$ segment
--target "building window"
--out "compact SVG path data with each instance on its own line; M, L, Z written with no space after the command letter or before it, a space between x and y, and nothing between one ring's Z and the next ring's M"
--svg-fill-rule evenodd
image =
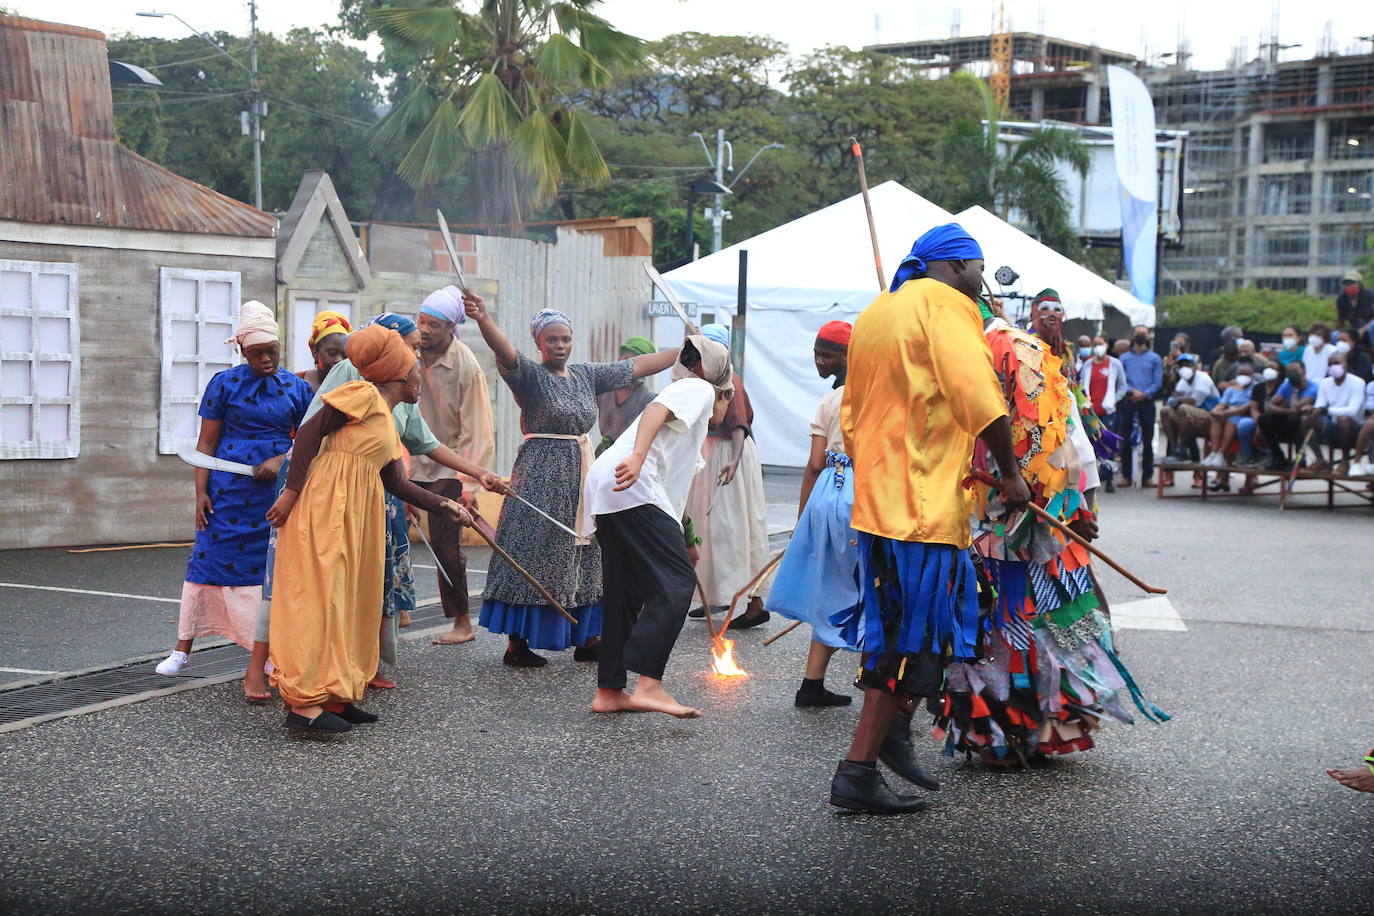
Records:
M1320 227L1319 240L1320 263L1324 265L1348 267L1363 259L1372 246L1369 245L1371 232L1368 227L1360 225L1327 224Z
M1260 266L1303 266L1309 264L1310 231L1309 227L1268 226L1258 228L1256 232L1256 241L1258 246L1256 264Z
M199 435L198 407L202 392L213 375L236 364L238 358L227 341L236 330L241 278L239 272L190 270L162 267L160 285L161 354L162 359L159 450L160 454L173 454L196 445Z
M1324 177L1323 188L1323 213L1374 213L1374 170L1342 170L1327 172Z
M78 304L77 271L76 264L0 260L0 459L57 459L78 457L80 442L79 390L80 384L80 334Z
M1327 159L1332 160L1366 159L1374 156L1374 119L1360 118L1356 119L1335 119L1330 124L1328 138Z
M1281 291L1306 293L1308 282L1305 278L1287 278L1259 277L1253 282L1257 288Z
M1259 214L1267 216L1305 215L1311 212L1312 183L1310 174L1262 177L1260 181L1259 189Z

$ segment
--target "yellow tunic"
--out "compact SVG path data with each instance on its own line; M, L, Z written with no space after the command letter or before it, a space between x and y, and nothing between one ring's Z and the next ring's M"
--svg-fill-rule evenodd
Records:
M354 380L320 396L351 420L324 440L292 511L278 535L270 632L271 658L276 669L272 681L289 707L358 701L378 668L386 521L380 470L403 453L390 410L373 384Z
M849 349L848 370L840 417L846 448L854 464L855 494L852 523L855 529L899 541L944 544L966 549L970 544L971 493L960 485L970 469L975 436L1007 411L976 305L961 293L940 281L926 278L907 281L894 293L882 293L857 319Z

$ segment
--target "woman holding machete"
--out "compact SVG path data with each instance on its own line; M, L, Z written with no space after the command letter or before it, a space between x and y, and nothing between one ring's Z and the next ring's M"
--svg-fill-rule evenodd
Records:
M236 335L227 342L242 353L246 362L216 374L206 386L198 412L201 419L197 451L225 460L253 465L257 470L252 478L222 471L196 470L196 538L183 587L176 645L170 655L155 667L158 674L174 677L187 665L193 639L217 634L251 649L264 576L269 528L264 516L272 503L275 477L314 393L308 383L280 366L280 331L271 309L257 301L242 303Z
M572 319L553 308L541 310L531 322L531 334L541 357L539 363L519 353L489 314L481 296L465 298L465 314L477 324L521 410L521 427L526 436L513 465L510 488L571 528L579 525L583 481L593 459L588 434L597 418L597 396L669 368L677 361L678 349L607 363L569 364L573 338ZM602 569L600 552L595 540L571 537L516 500L506 500L500 517L496 542L546 587L579 621L574 628L505 561L492 557L479 624L510 639L503 662L518 667L543 667L547 659L531 651L531 647L558 651L577 645L576 660L597 660L596 640L601 632Z

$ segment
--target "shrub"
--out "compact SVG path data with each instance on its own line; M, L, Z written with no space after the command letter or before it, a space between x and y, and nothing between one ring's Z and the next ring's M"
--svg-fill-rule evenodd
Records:
M1335 318L1334 302L1300 293L1254 288L1245 288L1232 292L1167 297L1161 300L1159 325L1184 326L1211 324L1223 326L1236 325L1248 332L1278 334L1286 325L1294 324L1305 330L1313 321L1333 322Z

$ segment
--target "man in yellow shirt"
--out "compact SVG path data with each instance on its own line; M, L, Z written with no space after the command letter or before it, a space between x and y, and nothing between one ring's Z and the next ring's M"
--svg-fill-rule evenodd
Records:
M862 597L859 608L834 620L866 652L860 677L866 700L848 758L841 762L832 781L830 803L857 812L895 814L926 808L925 799L893 793L876 767L878 759L903 777L930 790L939 784L915 762L909 727L918 697L939 694L944 666L953 659L975 659L978 622L976 574L969 556L971 500L961 483L970 470L975 440L982 439L1005 478L1003 502L1010 509L1023 508L1030 496L1017 468L1003 394L996 378L977 303L983 266L981 248L958 224L947 224L922 235L897 270L891 286L857 318L850 346L849 371L841 412L842 431L854 468L855 490L852 525L859 533Z

